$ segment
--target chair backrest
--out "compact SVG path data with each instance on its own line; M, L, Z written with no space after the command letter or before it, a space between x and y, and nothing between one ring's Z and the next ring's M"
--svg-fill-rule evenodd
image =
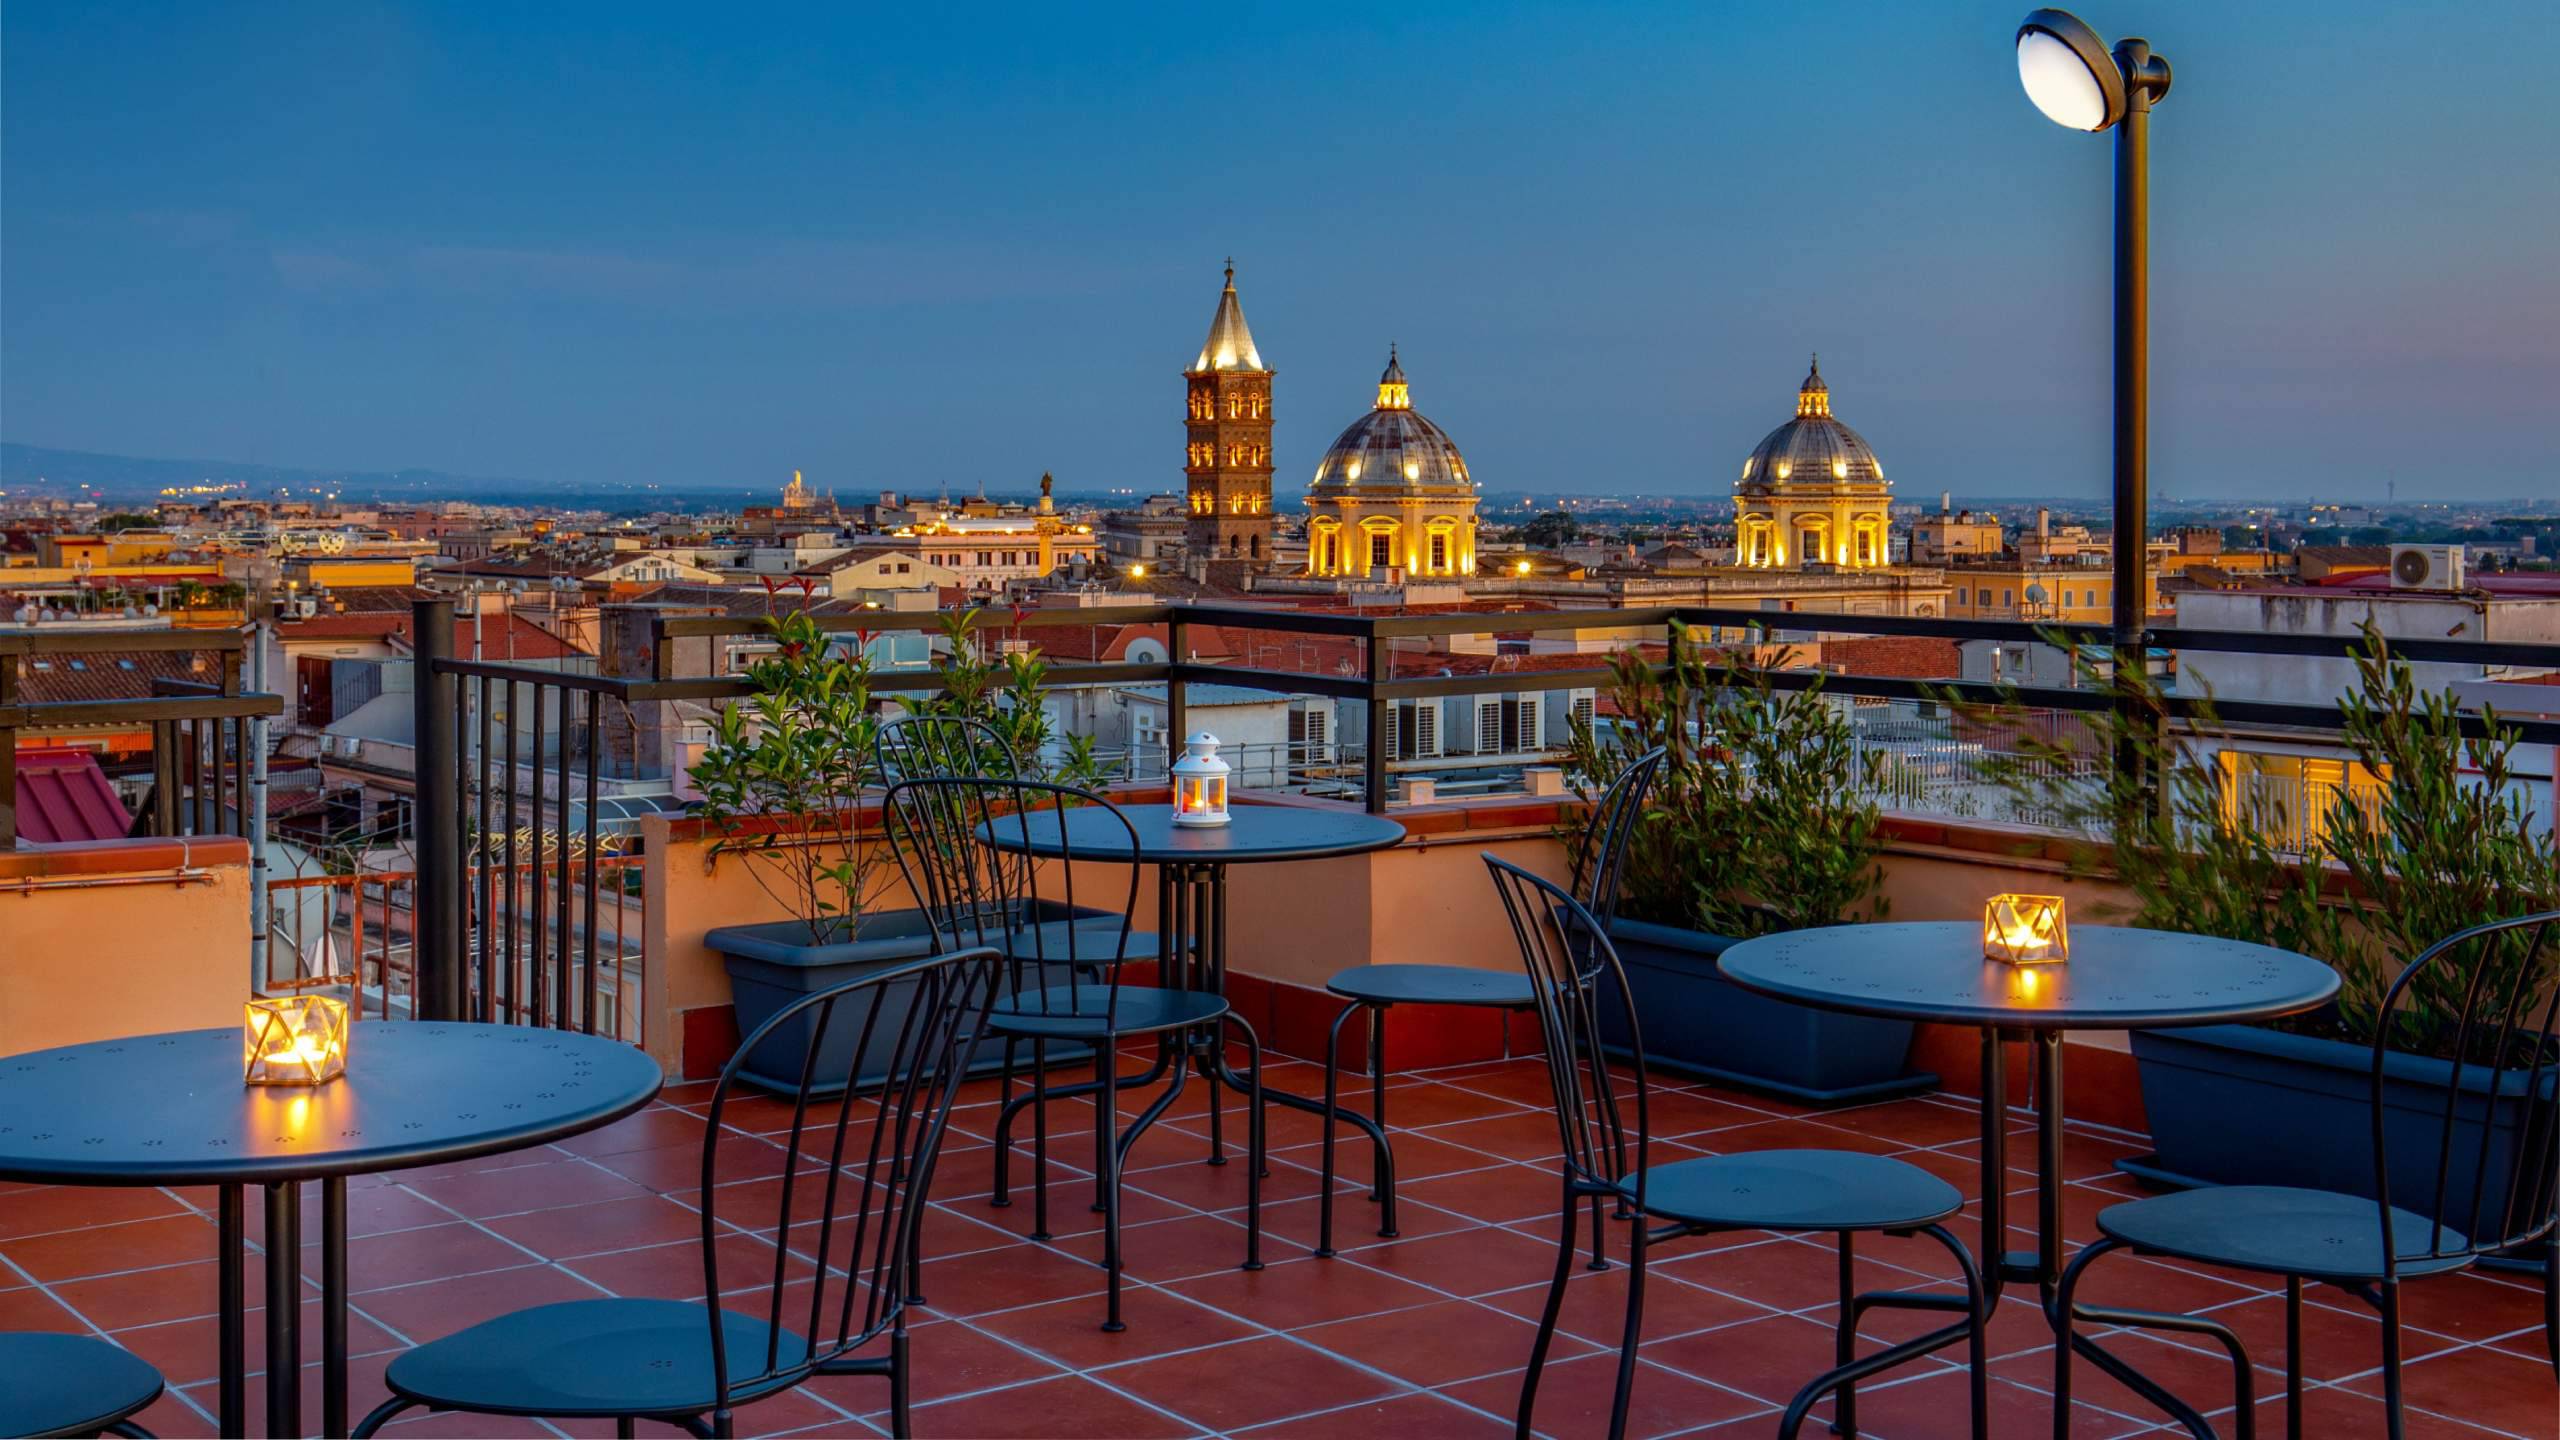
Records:
M1585 842L1577 854L1571 889L1574 896L1604 927L1615 918L1626 852L1657 772L1665 760L1666 750L1659 746L1629 761L1602 793L1590 816L1585 832Z
M1483 857L1510 920L1532 988L1541 1027L1568 1180L1602 1187L1635 1175L1637 1203L1641 1206L1648 1145L1647 1070L1637 1017L1623 999L1628 992L1621 963L1598 918L1563 888L1486 853ZM1626 1074L1616 1072L1602 1048L1599 1006L1611 1002L1623 1008Z
M926 958L794 1001L755 1029L724 1068L711 1098L701 1180L702 1248L715 1382L723 1404L798 1380L893 1328L915 1288L916 1235L954 1098L965 1080L1001 980L1001 958L992 948L977 948ZM788 1130L777 1140L731 1131L724 1123L748 1058L788 1050L793 1037L805 1037ZM738 1242L740 1228L772 1232L774 1251L761 1305L730 1295L726 1315L759 1319L767 1326L762 1347L738 1354L724 1309L722 1245ZM723 1161L749 1150L779 1166L779 1176L722 1187Z
M875 734L874 751L883 784L894 784L902 780L945 777L1023 778L1021 760L1008 740L987 720L966 716L916 712L881 725Z
M2560 1232L2560 998L2560 910L2472 926L2432 945L2404 967L2383 997L2372 1058L2370 1100L2384 1260L2390 1272L2416 1259L2468 1257L2521 1246ZM2409 1049L2447 1054L2439 1109L2431 1085L2409 1073ZM2423 1247L2394 1232L2393 1205L2419 1210L2430 1219ZM2400 1193L2394 1194L2392 1134L2397 1129L2407 1144Z
M883 808L891 846L909 886L945 946L1002 945L1009 955L1020 1006L1029 1013L1088 1013L1060 1010L1079 984L1102 994L1104 1018L1115 1017L1122 960L1128 955L1140 849L1135 830L1116 807L1089 791L1041 780L948 777L902 781L891 788Z

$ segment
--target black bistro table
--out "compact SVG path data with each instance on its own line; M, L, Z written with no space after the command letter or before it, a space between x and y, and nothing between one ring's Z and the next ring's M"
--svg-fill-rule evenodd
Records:
M1227 879L1230 866L1348 857L1394 847L1406 836L1403 825L1382 816L1342 809L1276 805L1236 806L1227 826L1176 826L1170 803L1119 807L1138 843L1137 862L1157 867L1160 955L1181 962L1183 973L1164 982L1224 995L1227 975ZM1061 826L1046 826L1031 835L980 827L980 838L994 847L1037 856L1111 863L1128 858L1128 834L1096 807L1066 811ZM1242 1089L1246 1082L1228 1067L1222 1045L1194 1038L1186 1047L1210 1090L1211 1164L1224 1164L1223 1119L1215 1088L1220 1082ZM1321 1100L1265 1086L1265 1099L1321 1116L1328 1109ZM1341 1110L1338 1117L1357 1125L1385 1155L1387 1136L1369 1117ZM1100 1087L1087 1083L1052 1090L1053 1096L1072 1095ZM1136 1083L1153 1083L1167 1062L1160 1056L1158 1065Z
M2018 967L1983 958L1981 922L1850 924L1752 939L1724 951L1718 963L1723 976L1751 990L1817 1007L1871 1016L1977 1027L1981 1033L1982 1258L1987 1297L1995 1303L2007 1281L2035 1282L2049 1322L2064 1330L2053 1302L2063 1263L2063 1036L2071 1030L2124 1030L2267 1020L2312 1009L2328 1001L2340 986L2336 973L2318 960L2271 947L2196 935L2101 925L2071 925L2068 961ZM2006 1247L2005 1169L2006 1041L2025 1041L2030 1049L2038 1127L2037 1249L2012 1253ZM2084 1336L2075 1336L2075 1349L2176 1416L2192 1418L2191 1409ZM1857 1296L1857 1305L1963 1310L1963 1297L1880 1293ZM1914 1356L1964 1338L1967 1328L1961 1322L1909 1343Z
M345 1074L317 1087L253 1086L243 1082L243 1035L239 1027L136 1036L0 1058L0 1180L73 1185L218 1186L221 1434L245 1435L244 1189L253 1184L264 1190L266 1296L299 1294L300 1181L320 1181L325 1436L347 1434L347 1176L450 1162L538 1145L603 1126L646 1105L663 1084L659 1065L634 1046L603 1037L522 1027L415 1021L375 1021L352 1026ZM300 1437L300 1305L267 1303L267 1433Z

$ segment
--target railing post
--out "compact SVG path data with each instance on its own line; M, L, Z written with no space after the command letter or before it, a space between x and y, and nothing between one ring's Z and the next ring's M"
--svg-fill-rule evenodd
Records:
M0 720L0 853L16 848L16 781L15 758L17 727ZM0 653L0 711L17 704L17 657Z
M1379 688L1391 677L1389 643L1379 634L1373 622L1366 641L1367 713L1367 734L1364 758L1364 807L1370 814L1383 814L1387 808L1387 774L1389 703Z
M465 912L459 812L453 801L460 775L454 677L440 672L438 662L452 658L455 618L451 602L439 599L413 602L416 868L417 880L413 926L414 1012L420 1019L461 1020L465 1015L462 932Z
M1182 754L1188 738L1185 682L1179 674L1179 667L1186 662L1187 622L1178 612L1168 617L1167 629L1168 672L1165 777L1171 783L1170 767L1175 756Z

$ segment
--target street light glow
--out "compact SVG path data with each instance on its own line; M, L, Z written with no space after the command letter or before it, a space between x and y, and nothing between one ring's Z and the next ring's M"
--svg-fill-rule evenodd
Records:
M2061 10L2039 9L2028 15L2017 33L2016 48L2021 84L2038 110L2059 125L2088 132L2102 131L2120 120L2126 108L2124 79L2116 61L2095 31L2075 16Z

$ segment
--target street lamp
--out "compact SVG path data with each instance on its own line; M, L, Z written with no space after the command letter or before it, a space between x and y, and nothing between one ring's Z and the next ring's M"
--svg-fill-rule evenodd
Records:
M2123 38L2110 51L2095 31L2075 16L2054 8L2031 11L2016 34L2020 82L2037 109L2061 126L2091 132L2116 130L2114 310L2113 539L2112 637L2121 697L2131 704L2129 677L2143 673L2147 620L2148 125L2151 107L2171 86L2171 69L2141 38ZM2129 756L2119 755L2119 768L2129 772Z

